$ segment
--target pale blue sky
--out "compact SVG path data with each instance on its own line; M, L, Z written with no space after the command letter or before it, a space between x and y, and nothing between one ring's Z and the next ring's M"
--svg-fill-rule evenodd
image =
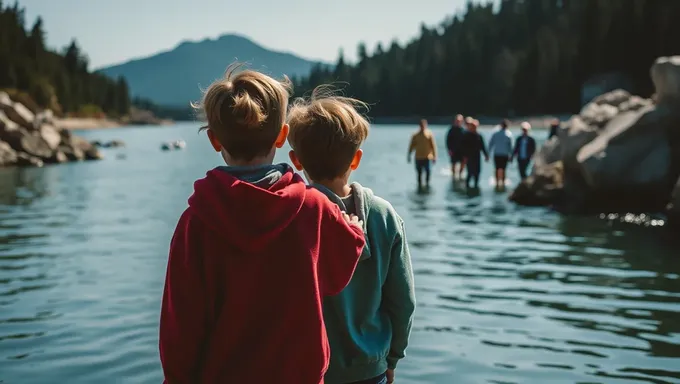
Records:
M244 0L89 0L19 0L20 5L26 7L26 20L29 29L38 15L43 16L49 46L61 48L75 37L90 59L90 68L95 68L173 48L182 40L198 40L231 32L245 35L266 47L295 53L307 58L335 61L341 46L350 60L354 58L358 41L364 41L371 52L379 40L387 44L395 37L404 43L418 34L420 24L437 25L447 17L465 8L465 0Z

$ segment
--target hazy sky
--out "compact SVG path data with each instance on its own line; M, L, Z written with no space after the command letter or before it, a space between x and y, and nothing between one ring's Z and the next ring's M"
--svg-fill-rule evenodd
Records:
M447 17L465 8L465 0L242 0L19 0L20 5L26 7L26 21L29 29L38 15L42 16L49 46L61 48L75 37L90 59L90 67L95 68L170 49L183 40L198 40L208 37L213 38L225 33L236 32L247 36L268 48L293 52L307 58L335 61L341 46L349 59L354 59L358 42L364 41L371 52L378 41L388 44L395 37L402 42L408 41L418 34L420 24L437 25Z

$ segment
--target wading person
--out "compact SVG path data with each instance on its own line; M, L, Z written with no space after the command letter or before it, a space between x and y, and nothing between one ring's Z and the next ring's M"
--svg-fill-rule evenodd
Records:
M499 188L505 186L506 170L509 160L512 154L513 144L513 136L508 127L509 123L507 120L503 120L499 128L491 137L489 144L489 153L493 154L495 170L496 187Z
M523 122L521 125L522 135L516 139L512 158L517 158L520 177L523 181L527 176L527 169L533 155L534 155L536 148L536 143L534 138L529 135L532 126L527 122Z
M468 129L463 136L462 143L463 156L466 162L467 175L466 182L467 188L478 188L479 177L481 172L481 155L484 154L485 159L488 163L489 158L484 140L482 136L477 131L479 123L477 120L468 117L466 121Z
M461 142L463 135L465 132L464 123L464 119L462 115L458 114L455 118L453 123L447 134L446 142L448 151L450 157L452 174L455 179L460 179L464 165L461 149Z
M431 163L436 163L437 158L436 145L433 133L427 127L427 121L423 118L420 122L419 131L412 135L407 156L407 161L410 162L411 158L411 153L415 152L415 164L417 175L419 189L423 188L423 176L425 176L425 186L429 187L431 175Z

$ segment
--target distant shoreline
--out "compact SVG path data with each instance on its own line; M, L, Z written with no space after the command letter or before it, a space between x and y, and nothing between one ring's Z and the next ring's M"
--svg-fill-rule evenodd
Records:
M67 118L55 118L54 121L55 126L60 129L75 130L92 130L114 128L122 127L121 123L114 120L102 118L81 118L69 117Z
M160 120L156 123L142 122L123 123L115 120L104 118L82 118L71 117L67 118L54 118L54 124L57 128L69 130L95 130L145 125L158 126L172 125L176 122L169 120Z

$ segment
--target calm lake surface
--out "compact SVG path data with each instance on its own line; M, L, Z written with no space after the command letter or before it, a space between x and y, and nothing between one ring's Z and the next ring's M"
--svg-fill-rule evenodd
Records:
M507 193L494 192L490 179L493 171L489 162L482 171L481 194L471 197L452 184L446 155L435 166L431 191L427 195L416 192L413 165L405 163L408 140L415 127L375 126L365 146L364 162L353 178L392 202L405 221L416 276L418 307L408 355L397 370L397 383L680 383L680 246L670 242L665 228L637 226L591 218L564 218L545 209L517 207L507 201ZM162 379L157 349L159 312L170 237L192 190L193 181L221 162L204 135L196 134L197 124L182 123L172 127L132 128L83 132L90 139L123 139L128 147L104 150L104 161L50 166L40 169L0 169L0 383L159 383ZM188 144L184 151L161 152L160 142L182 138ZM442 155L446 127L434 127ZM518 180L514 163L509 171L513 184ZM281 162L287 160L287 150L276 155ZM533 134L542 141L547 132L538 131Z

